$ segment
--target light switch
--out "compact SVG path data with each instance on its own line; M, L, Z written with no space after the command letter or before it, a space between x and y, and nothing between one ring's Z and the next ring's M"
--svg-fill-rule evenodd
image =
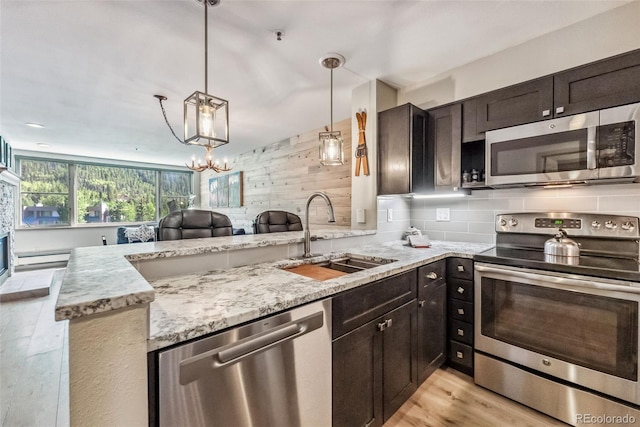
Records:
M392 222L393 220L393 214L392 209L387 209L387 222Z
M365 215L365 209L357 209L356 220L357 223L363 224L366 222Z

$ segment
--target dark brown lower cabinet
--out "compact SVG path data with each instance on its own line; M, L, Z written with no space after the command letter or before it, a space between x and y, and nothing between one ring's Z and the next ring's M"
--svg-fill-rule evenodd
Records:
M349 332L333 341L333 427L380 426L417 390L417 321L416 300L413 300Z
M423 382L446 361L446 341L447 336L446 331L446 304L447 288L444 278L428 284L424 289L424 294L419 296L418 303L418 385Z

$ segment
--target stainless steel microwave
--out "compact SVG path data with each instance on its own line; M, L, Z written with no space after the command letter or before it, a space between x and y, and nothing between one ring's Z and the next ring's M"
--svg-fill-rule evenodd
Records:
M486 184L493 187L574 182L589 182L597 180L632 180L640 175L640 103L628 105L486 132Z

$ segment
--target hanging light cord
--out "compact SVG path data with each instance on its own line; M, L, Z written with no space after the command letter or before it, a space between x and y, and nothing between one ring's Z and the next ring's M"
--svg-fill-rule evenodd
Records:
M204 39L205 53L204 58L205 66L204 70L205 78L205 91L204 89L205 94L208 94L208 36L208 21L207 4L209 0L204 0L204 20L205 30L204 35L205 41Z
M330 70L330 88L331 86L330 95L330 131L333 132L333 67L334 69L333 65Z
M176 134L169 122L167 116L163 103L163 98L164 98L165 101L167 99L163 97L156 94L155 96L159 101L163 115L165 121L171 132L175 138L177 140L181 143L185 145L191 145L186 143L176 135Z

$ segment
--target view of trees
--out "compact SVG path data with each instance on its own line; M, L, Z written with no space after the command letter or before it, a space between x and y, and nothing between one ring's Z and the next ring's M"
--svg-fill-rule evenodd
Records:
M76 195L75 214L77 223L124 222L156 221L156 177L160 172L162 207L163 216L169 209L169 202L186 209L191 186L191 174L187 172L170 172L114 166L78 164L73 169L69 163L42 160L22 159L20 163L20 172L22 176L22 195L23 223L36 225L57 224L69 224L69 200L72 175L75 169Z

